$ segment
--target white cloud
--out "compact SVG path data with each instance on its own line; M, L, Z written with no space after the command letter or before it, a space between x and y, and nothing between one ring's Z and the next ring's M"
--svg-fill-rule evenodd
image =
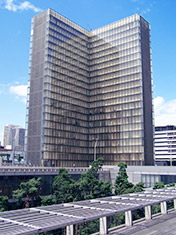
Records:
M18 85L14 86L10 86L10 92L19 96L27 96L27 85Z
M4 4L4 8L9 9L7 10L15 12L20 11L29 10L33 10L35 12L40 12L41 10L40 8L36 7L28 1L26 1L16 4L16 2L15 4L16 0L5 0L3 6Z
M176 99L175 99L169 101L165 101L163 97L162 97L159 96L154 99L154 108L155 122L155 126L164 125L176 125Z
M145 9L141 11L141 15L143 15L149 13L151 10L151 8L146 8L148 9Z
M131 0L133 3L144 4L145 0Z
M3 143L3 131L0 130L0 140L2 146Z
M9 92L15 95L16 95L16 99L21 101L22 102L26 103L27 93L27 87L29 86L25 85L18 85L14 86L10 86L9 90L11 91Z
M131 2L138 6L135 10L136 13L137 11L140 15L144 15L150 12L151 12L152 8L156 3L157 2L153 0L153 1L152 3L148 1L144 0L131 0Z

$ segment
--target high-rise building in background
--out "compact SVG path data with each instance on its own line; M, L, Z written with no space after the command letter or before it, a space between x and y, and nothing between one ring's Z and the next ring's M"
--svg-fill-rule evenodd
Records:
M151 67L150 44L150 26L141 16L137 14L92 31L88 31L54 11L49 9L33 17L31 35L30 74L30 85L28 102L27 123L28 129L26 146L27 162L35 165L54 166L88 166L95 158L104 158L106 164L116 164L123 161L129 165L153 165L153 140Z
M159 126L155 127L155 135L154 139L155 147L155 163L158 165L176 165L176 126L170 125L166 126Z
M5 125L4 130L4 145L5 147L8 146L13 150L24 151L24 145L25 133L25 129L17 125L13 125L9 124L11 125Z

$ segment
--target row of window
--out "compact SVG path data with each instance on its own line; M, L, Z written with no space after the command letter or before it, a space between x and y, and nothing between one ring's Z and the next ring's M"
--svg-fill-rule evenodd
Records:
M101 69L107 67L116 66L117 68L117 70L123 69L125 67L129 67L132 62L133 66L137 65L141 65L141 57L139 53L134 54L129 56L118 58L112 60L111 58L105 62L104 62L97 64L92 64L92 66L90 66L90 70L92 73L92 71Z
M140 28L140 24L139 19L137 15L133 15L133 16L128 17L124 19L117 21L108 25L106 25L93 31L92 33L101 37L105 37L111 35L113 33L122 33L124 31L131 30L129 29L139 26Z
M46 145L45 150L46 151L61 151L66 149L67 152L69 152L69 149L73 148L74 149L79 146L81 148L87 148L88 146L88 142L86 140L74 139L64 139L64 140L60 138L57 138L57 140L53 138L52 139L51 143L47 145L45 144ZM49 136L46 132L45 136L44 141L45 139L45 143L47 143L48 137L51 138L50 135ZM62 142L65 141L65 143Z
M141 60L139 59L135 60L132 60L128 62L120 63L119 65L118 60L116 61L110 61L104 64L98 65L93 66L93 68L91 68L90 75L91 77L96 76L97 76L103 72L105 73L117 71L117 72L123 70L130 68L137 67L137 66L141 66Z
M64 17L56 12L52 10L50 10L50 18L48 20L52 22L56 25L59 25L61 28L61 26L72 33L76 34L78 37L79 35L86 36L83 34L88 34L88 31L78 25L74 23L68 19Z
M105 56L107 54L109 54L109 50L112 51L111 48L115 49L113 51L117 53L120 51L128 49L134 47L140 46L140 42L137 38L137 40L130 40L129 42L118 45L115 40L115 42L107 43L104 44L104 47L101 47L101 51L100 48L94 48L94 50L92 50L91 54L98 53L100 54L98 55Z
M89 102L88 97L86 94L84 95L80 93L74 91L70 88L74 88L73 86L69 86L70 90L69 89L65 89L62 87L60 87L53 91L50 86L51 85L45 84L45 87L44 96L49 98L61 101L66 101L64 102L72 103L72 99L76 99L76 100L78 99L82 101L86 102L85 105L85 107L89 106L86 104Z
M56 65L51 63L47 63L47 69L49 69L53 71L60 72L62 70L63 73L67 71L68 72L72 72L77 73L74 75L79 74L85 77L86 79L89 75L89 72L78 67L76 67L65 62L61 61L60 64Z
M56 101L58 96L60 102L63 102L79 106L86 108L89 108L89 103L86 101L82 100L78 98L65 96L62 95L61 98L59 94L58 95L50 94L46 92L46 95L48 96L44 96L45 100L45 104L48 105L52 104L51 103L51 100L49 99L56 99ZM49 94L49 96L47 95Z
M118 46L129 43L133 41L135 41L140 40L140 36L138 31L136 29L137 33L136 31L135 33L125 37L123 37L119 39L117 35L114 35L114 36L107 39L107 40L103 38L103 39L98 41L95 46L90 44L90 52L95 52L95 50L98 51L96 50L100 51L105 48L112 45L114 46Z
M139 81L135 82L136 81L129 83L125 83L120 86L110 86L95 90L95 91L90 93L90 101L89 98L89 93L87 89L83 94L79 92L81 89L77 87L75 89L74 85L66 86L67 88L60 86L59 87L55 86L51 86L51 84L47 83L44 84L44 97L50 98L53 99L60 101L64 101L70 103L72 103L70 99L79 99L86 102L87 103L97 101L104 101L108 99L111 99L118 98L116 103L123 102L121 103L128 102L127 99L130 99L130 97L135 95L139 95L142 93L141 90L141 84L139 84ZM85 106L87 106L86 103ZM132 99L133 101L133 96Z
M93 92L100 89L104 89L102 88L105 87L119 85L121 84L122 86L127 83L130 82L139 82L140 85L141 83L142 73L135 73L124 75L118 76L119 72L114 72L109 74L103 75L93 78L90 79L90 84L91 94L95 94ZM137 84L136 85L137 87Z
M53 64L63 66L64 63L68 63L71 66L75 66L81 69L88 71L89 69L88 64L85 65L84 63L81 63L81 61L70 57L67 55L59 53L57 57L57 58L50 55L48 55L48 57L47 61Z
M103 106L108 106L115 105L119 104L119 105L116 110L119 111L121 111L129 109L133 109L142 108L141 103L141 96L139 95L140 96L134 95L136 96L131 97L131 100L130 97L126 97L122 98L123 104L116 98L115 98L108 100L103 101L105 100L103 100L94 102L92 103L91 101L90 106L91 108L95 108ZM77 104L78 102L81 106L82 105L84 104L78 101Z
M93 60L93 63L97 61L98 63L98 60L104 59L104 58L108 60L110 59L112 55L118 56L119 58L123 58L124 56L133 54L134 53L140 53L140 49L139 46L135 46L133 47L125 48L125 49L118 51L116 47L112 47L107 50L106 51L106 55L105 53L101 51L94 54L91 54L89 55L90 61Z
M105 80L107 80L107 75L109 75L109 73L111 77L111 72L112 73L116 73L112 75L116 75L116 77L126 76L138 73L141 73L142 71L142 70L141 66L132 67L130 68L126 68L122 70L118 71L116 70L116 66L113 67L107 68L106 69L102 69L102 70L91 73L92 77L91 75L91 80L92 84L94 82Z
M87 51L87 49L79 48L75 47L74 42L73 44L72 40L68 40L62 43L55 38L54 38L50 35L48 35L47 41L50 42L50 45L53 44L51 48L53 48L55 51L58 46L64 48L62 49L66 49L75 52L73 53L79 54L86 58L88 54Z
M90 39L91 43L90 44L92 47L99 46L103 41L108 42L114 41L115 40L119 40L125 38L130 37L135 34L138 34L138 36L140 32L140 28L135 26L135 27L129 29L122 32L118 32L118 30L116 27L111 34L107 35L106 36L106 31L104 35L94 35L93 40L92 39L91 37Z
M86 92L88 88L89 90L89 82L87 78L87 83L86 83L83 81L77 79L77 77L70 77L59 73L57 77L49 76L45 76L44 79L44 83L52 84L51 85L53 90L54 89L56 91L58 87L63 87L64 89L69 86L72 86L75 91L82 94L85 94L85 90Z
M88 84L87 79L88 81L88 78L82 75L77 73L74 71L72 71L65 69L62 68L62 70L57 69L57 71L55 70L48 69L46 66L45 71L45 76L54 77L52 78L57 78L63 75L64 76L74 78L76 77L78 81L79 80L83 82Z
M52 107L56 109L54 110L60 109L58 110L63 110L64 114L66 111L67 113L69 109L70 110L76 113L81 113L83 114L88 113L88 109L84 107L82 107L78 105L76 105L72 103L61 102L57 100L53 100L46 98L45 97L43 103L44 107L45 105L54 106Z
M124 54L123 56L119 56L119 54L117 53L111 54L105 57L101 57L96 59L97 60L90 60L90 65L92 69L92 66L94 66L98 64L99 66L102 62L103 64L108 63L113 60L118 61L118 65L119 64L127 62L134 60L139 59L141 58L141 54L138 52L139 53L134 53L126 55Z
M50 113L51 115L51 121L56 122L54 121L58 122L58 124L59 126L59 123L63 123L68 124L80 126L87 126L88 115L86 112L85 114L77 113L73 111L70 110L70 111L60 109L56 110L53 111L51 107L50 109L50 106L45 106L45 108L44 112ZM81 119L81 124L80 122ZM55 125L54 123L53 125ZM54 116L56 117L53 117Z
M124 92L122 92L123 97L122 95L121 97L119 93L118 95L118 93L113 96L105 97L107 96L103 97L100 97L96 96L91 99L91 103L90 106L96 107L93 105L101 106L106 105L104 106L108 105L115 104L120 104L122 105L122 109L127 103L137 102L139 102L137 101L142 102L142 94L138 92L135 92L138 94L133 94L125 96L124 97ZM135 107L134 108L142 107L140 106L142 105L138 106L138 104L137 104L133 106Z
M88 57L90 57L86 54L82 55L81 53L77 54L77 53L73 51L75 50L71 51L71 49L62 47L61 45L57 46L59 45L54 45L50 42L49 41L47 46L48 48L48 55L53 57L58 58L63 55L68 56L68 57L73 59L79 61L79 62L87 65L88 61Z
M47 33L47 36L50 35L54 38L55 38L62 43L67 41L68 40L72 40L72 44L75 45L76 48L78 48L82 49L87 50L88 37L86 41L81 38L79 38L81 37L74 34L70 34L69 31L63 30L63 28L62 27L58 27L56 31L54 24L53 26L51 23L52 22L50 22ZM54 26L54 30L53 28Z
M99 96L104 95L102 96L106 97L106 93L108 95L112 95L107 93L109 93L109 92L114 93L115 91L116 95L116 96L120 96L118 94L122 95L124 94L125 96L129 94L141 93L140 92L140 90L142 86L141 81L138 77L136 80L136 76L131 76L129 77L124 79L125 80L128 80L125 82L124 80L122 84L119 82L119 78L115 78L112 80L106 82L102 82L95 84L100 86L99 87L92 89L91 88L90 94L91 98L93 96ZM131 78L131 81L129 81L130 79L128 78ZM123 92L123 94L120 93Z
M108 125L110 124L107 124L112 122L111 126L112 125L118 125L134 123L140 123L141 121L141 116L135 116L125 117L121 118L123 117L118 117L117 113L115 112L113 113L109 113L96 115L94 116L95 115L90 115L90 125L95 126L93 125L98 126L103 126Z
M53 31L49 31L49 33L46 37L46 41L50 42L50 44L57 45L63 48L67 48L68 46L68 50L70 48L76 52L79 52L85 54L85 53L88 54L88 47L85 47L79 44L78 42L71 38L69 38L66 40L64 40L64 36L55 37L52 32Z

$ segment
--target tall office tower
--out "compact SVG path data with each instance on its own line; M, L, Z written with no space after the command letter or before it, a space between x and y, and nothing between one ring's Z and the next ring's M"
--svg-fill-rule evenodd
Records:
M125 162L129 165L153 165L153 135L152 112L151 69L149 24L143 18L137 14L111 24L92 31L88 31L52 10L48 9L34 17L32 22L31 39L30 70L30 83L27 118L28 129L26 146L27 162L35 165L54 166L88 166L94 160L100 157L104 158L106 164L116 164L120 162Z
M155 135L154 139L155 151L155 163L158 165L176 165L176 126L170 125L166 126L159 126L155 127Z
M15 146L15 150L22 151L24 151L24 147L25 135L25 128L19 127L18 127L16 131L15 140L14 142Z
M25 129L17 125L13 125L9 124L11 125L5 125L4 130L4 146L8 146L9 144L13 150L24 151L24 143L25 133Z

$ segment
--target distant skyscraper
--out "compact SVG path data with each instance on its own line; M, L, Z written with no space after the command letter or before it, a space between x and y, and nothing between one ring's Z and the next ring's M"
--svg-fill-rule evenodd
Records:
M24 143L25 133L25 129L17 125L6 125L4 128L4 146L6 146L10 145L13 150L17 150L22 151L24 150Z
M120 162L125 162L129 165L153 165L153 133L152 110L151 68L150 45L150 26L141 16L137 14L92 31L88 31L52 10L49 9L33 17L31 35L30 74L30 87L28 105L27 122L28 128L26 153L28 163L47 166L87 166L96 158L104 158L106 164L116 164Z

